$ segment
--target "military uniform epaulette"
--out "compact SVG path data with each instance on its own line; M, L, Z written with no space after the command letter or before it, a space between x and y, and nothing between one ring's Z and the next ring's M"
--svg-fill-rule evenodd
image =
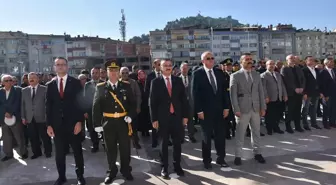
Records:
M101 86L105 84L105 82L100 82L102 83L98 83L97 86Z
M130 83L129 81L119 80L122 82L127 84L131 84Z

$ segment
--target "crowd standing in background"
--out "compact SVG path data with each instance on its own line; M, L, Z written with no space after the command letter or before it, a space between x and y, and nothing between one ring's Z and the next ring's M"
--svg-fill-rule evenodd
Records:
M105 183L112 183L118 172L116 164L118 143L121 156L121 172L126 180L133 180L130 164L130 148L142 149L139 140L143 137L151 137L152 148L160 147L160 155L162 167L161 176L166 179L170 178L168 174L168 147L172 145L174 171L180 176L184 176L183 166L180 166L182 146L186 141L194 143L201 141L203 162L205 170L211 170L211 141L214 140L217 155L216 164L224 168L230 167L225 161L226 151L226 140L235 139L235 165L242 165L242 149L245 137L250 137L255 159L258 163L266 163L260 148L260 139L266 135L259 130L262 125L266 126L267 135L312 131L312 129L329 129L336 128L336 80L333 57L329 56L321 62L309 55L303 60L293 55L288 55L285 62L266 59L255 62L252 55L248 53L242 55L239 62L234 62L229 58L216 64L212 52L203 52L200 65L189 68L187 60L179 66L169 59L155 59L152 64L153 70L148 74L134 65L131 70L113 61L108 61L102 68L94 67L90 71L84 70L76 78L68 75L68 60L59 56L54 62L55 74L40 74L32 72L22 76L19 85L17 78L6 74L1 75L0 104L0 123L2 128L3 154L1 161L5 162L13 158L13 149L16 149L21 159L26 160L29 156L33 160L44 156L49 159L54 153L59 177L54 185L60 185L66 182L65 158L71 146L74 155L78 185L86 184L84 177L84 163L82 145L87 131L92 143L91 153L100 151L99 143L103 143L106 150L109 167ZM196 124L200 124L202 138L195 138ZM317 124L316 117L323 117L322 125ZM281 130L279 125L283 120L285 124L285 130ZM54 140L55 150L53 154L51 140ZM28 153L27 146L31 147L32 154ZM100 142L99 134L105 141Z

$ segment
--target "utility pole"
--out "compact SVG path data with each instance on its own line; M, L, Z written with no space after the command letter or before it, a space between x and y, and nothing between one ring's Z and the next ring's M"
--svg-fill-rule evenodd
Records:
M120 22L119 20L120 29L121 37L123 42L126 42L126 21L124 11L124 9L121 9L121 11L122 17Z
M38 56L37 55L38 62L38 66L39 72L43 72L41 71L41 67L40 54L40 49L36 47L33 47L37 50L38 54L37 52Z

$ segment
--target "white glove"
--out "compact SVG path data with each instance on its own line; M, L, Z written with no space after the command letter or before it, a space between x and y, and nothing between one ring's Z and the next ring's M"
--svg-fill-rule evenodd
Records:
M96 127L94 128L95 132L99 133L102 132L103 132L103 127Z
M127 123L131 123L132 121L132 119L128 116L127 115L124 119L125 122Z

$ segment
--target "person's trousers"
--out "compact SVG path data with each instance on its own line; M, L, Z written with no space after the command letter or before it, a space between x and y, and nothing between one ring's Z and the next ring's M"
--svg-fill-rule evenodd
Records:
M296 95L288 96L287 107L286 117L285 118L286 130L292 130L291 121L294 121L295 127L295 129L302 129L301 126L301 116L302 98L303 96L300 94L294 94Z
M228 117L225 118L226 122L228 123L227 136L228 136L232 135L230 134L235 135L236 127L236 122L232 107L230 106L229 114Z
M14 147L13 142L14 144L14 139L16 140L18 147L18 154L22 156L22 155L27 154L27 149L25 143L25 139L23 129L23 124L20 122L16 122L13 126L9 126L2 122L2 131L3 147L3 151L7 157L13 157L13 151Z
M121 165L120 172L124 175L130 174L131 170L130 164L131 156L130 158L131 153L130 148L130 137L128 134L128 124L124 121L124 117L120 118L105 118L107 122L103 128L104 134L104 138L107 156L108 165L109 165L108 175L111 177L115 176L117 174L118 170L116 163L118 149L118 145L119 143L120 159L120 167Z
M177 117L173 114L168 117L168 119L163 126L163 124L159 125L159 127L158 134L160 138L161 140L162 138L160 155L161 159L161 163L162 167L167 169L168 167L168 155L169 157L168 149L168 145L170 137L172 139L173 149L173 165L175 166L179 166L181 161L181 148L182 132L183 128L182 117L181 119L177 119Z
M236 144L235 153L235 157L240 157L241 159L242 155L243 149L246 130L249 124L251 128L251 142L254 154L260 154L260 114L259 112L255 112L251 110L247 113L241 113L240 117L236 117L237 127L235 140Z
M132 120L131 124L133 133L132 135L132 139L134 143L139 143L138 129L139 119L138 121L138 116L137 116L133 119Z
M48 135L47 132L47 127L45 123L37 123L33 117L32 122L27 124L28 134L29 132L29 137L31 144L32 151L34 155L42 155L41 146L41 141L42 141L44 149L44 153L47 154L51 154L52 150L52 146L51 139Z
M67 128L66 124L65 122L63 128L59 128L55 129L54 127L55 137L54 136L55 151L56 155L55 156L58 173L60 178L65 178L66 172L66 158L67 150L69 146L70 145L73 151L75 162L75 166L77 177L82 177L84 173L84 163L82 147L82 137L81 132L74 136L73 130L74 132L74 128Z
M208 164L212 162L211 153L211 146L212 136L214 136L215 148L216 148L217 156L217 161L222 162L223 162L226 155L226 136L227 130L226 132L227 127L226 124L227 124L223 117L222 118L220 114L218 118L210 119L206 117L205 118L204 120L200 120L200 124L202 129L202 133L203 137L202 142L202 154L203 162L204 164Z
M330 126L335 125L336 115L336 98L334 97L329 97L328 101L323 100L322 102L323 106L323 115L322 120L324 127L326 127Z
M313 126L317 125L317 120L316 122L317 116L317 108L319 104L319 97L308 97L306 101L304 101L304 105L302 111L302 115L303 125L307 127L308 126L308 122L307 118L309 114L311 125Z
M282 101L281 103L278 99L277 101L270 102L267 104L267 108L265 118L266 127L267 131L268 132L272 133L274 131L280 131L279 124L281 118L281 114L279 114L279 110L280 112L282 108L281 105Z
M85 121L86 125L87 128L90 136L93 147L94 148L98 148L99 146L99 141L98 134L99 133L95 132L94 128L93 123L92 113L88 113L88 119Z

